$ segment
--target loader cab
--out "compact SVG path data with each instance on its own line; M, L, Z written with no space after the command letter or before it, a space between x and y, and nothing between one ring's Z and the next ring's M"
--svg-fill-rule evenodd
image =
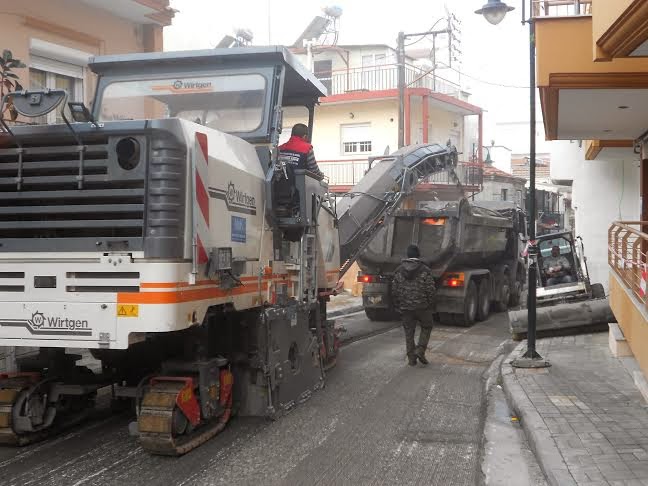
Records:
M568 274L572 279L572 283L580 282L582 278L580 271L580 260L575 250L573 235L569 232L544 235L538 238L539 256L538 254L539 282L540 287L546 287L548 278L545 269L545 262L551 257L553 248L557 246L559 255L567 259L570 265Z

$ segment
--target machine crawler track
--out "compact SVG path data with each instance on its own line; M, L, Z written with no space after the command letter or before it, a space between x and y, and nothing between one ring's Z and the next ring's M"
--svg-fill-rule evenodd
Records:
M83 410L74 415L70 414L63 417L58 417L51 426L33 432L17 433L14 429L15 406L21 393L27 391L39 378L39 373L24 373L14 376L0 375L0 445L19 446L25 446L58 434L64 430L80 423L88 417L89 410Z
M225 428L231 416L231 393L227 400L228 407L223 414L208 421L200 423L194 428L187 424L177 403L177 398L185 387L182 383L163 383L154 384L145 393L142 400L138 417L138 425L141 446L147 451L154 454L172 456L180 456L192 450L218 434Z

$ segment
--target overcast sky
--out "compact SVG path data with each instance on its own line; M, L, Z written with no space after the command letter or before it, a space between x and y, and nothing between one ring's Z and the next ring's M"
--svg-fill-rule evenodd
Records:
M463 72L475 80L464 78L466 87L473 93L472 102L488 110L486 123L489 128L497 121L509 121L528 120L528 90L493 86L487 83L528 87L529 70L528 55L528 28L521 25L520 0L507 0L510 5L516 7L499 26L492 26L474 12L487 0L456 0L447 2L443 0L400 0L396 1L360 0L334 0L329 4L340 5L344 11L341 19L339 44L385 43L394 47L399 30L410 33L428 30L440 16L444 16L444 3L448 6L462 22ZM279 44L292 45L313 17L320 14L325 1L313 0L242 0L236 1L204 0L172 0L171 5L178 10L172 26L165 29L165 50L209 48L214 47L224 35L233 33L236 28L246 28L253 31L255 45ZM498 135L487 132L487 137ZM426 41L418 44L424 46Z

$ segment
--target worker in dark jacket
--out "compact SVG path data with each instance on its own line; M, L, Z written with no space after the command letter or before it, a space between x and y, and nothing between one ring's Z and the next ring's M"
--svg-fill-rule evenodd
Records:
M308 140L308 127L300 123L293 126L290 139L284 144L279 147L279 162L281 167L291 167L294 169L305 169L314 174L317 178L321 179L325 176L320 170L317 164L314 154L313 147Z
M407 250L407 257L396 270L392 284L392 299L395 305L401 312L403 316L403 324L405 332L407 357L410 366L415 366L418 360L424 365L428 364L425 354L433 325L433 319L432 315L436 290L433 276L430 268L421 261L419 249L416 245L410 245ZM415 348L415 334L417 322L421 328L418 344Z

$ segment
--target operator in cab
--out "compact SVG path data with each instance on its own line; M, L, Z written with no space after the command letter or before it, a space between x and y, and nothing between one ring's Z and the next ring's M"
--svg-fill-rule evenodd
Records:
M436 291L435 284L431 269L421 260L419 248L415 245L410 245L407 249L407 257L396 270L392 284L392 299L395 306L402 312L406 344L406 350L409 366L416 366L418 360L424 365L428 364L425 354L433 326L433 315ZM421 327L417 346L415 344L415 335L417 324Z
M547 279L546 284L548 286L552 286L564 283L571 283L573 280L570 274L571 266L569 261L565 256L561 255L559 246L554 245L551 251L551 255L543 259L543 271Z
M279 162L281 167L291 167L294 169L303 169L307 170L320 180L325 176L320 170L317 164L312 146L308 140L308 127L304 124L298 123L293 126L290 139L285 143L279 147ZM278 170L282 170L279 166Z

